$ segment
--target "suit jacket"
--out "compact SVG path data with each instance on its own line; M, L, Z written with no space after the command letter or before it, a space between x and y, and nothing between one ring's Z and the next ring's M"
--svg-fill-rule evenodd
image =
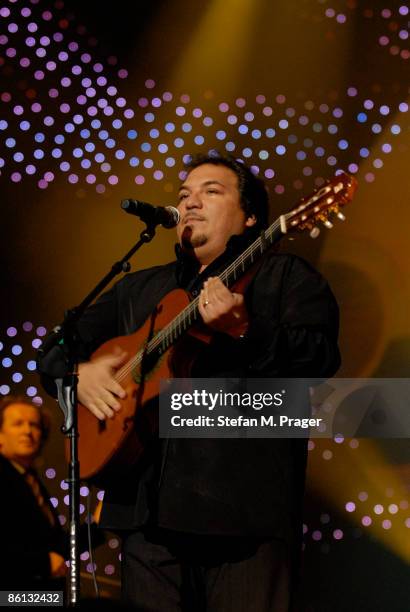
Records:
M49 501L49 494L40 481L41 492L55 519L53 527L42 511L30 487L25 480L24 475L19 472L8 459L0 455L0 485L2 493L2 500L0 506L0 563L1 567L0 576L0 584L2 589L23 589L46 588L49 584L61 587L61 581L52 581L50 574L49 552L54 551L64 556L66 549L66 537L54 509Z

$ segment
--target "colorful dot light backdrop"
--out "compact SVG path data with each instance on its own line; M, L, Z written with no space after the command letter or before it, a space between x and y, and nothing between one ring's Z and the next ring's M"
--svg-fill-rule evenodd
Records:
M120 64L115 54L101 55L99 41L81 24L62 0L46 5L38 0L0 2L0 180L3 185L24 184L44 192L56 183L83 199L88 193L104 199L113 194L123 197L122 187L156 185L161 192L174 193L187 155L214 149L233 155L251 165L254 172L265 179L272 195L300 197L343 168L355 176L366 162L365 182L373 183L381 174L392 151L408 152L407 136L409 128L408 79L403 79L392 97L392 91L379 83L368 86L356 81L312 96L300 91L296 97L284 88L273 93L257 90L221 100L217 91L204 87L204 92L172 91L163 87L155 74L143 79L131 96L128 85L130 67ZM376 527L386 532L395 531L408 539L410 526L409 490L386 486L383 495L367 491L366 479L351 497L304 519L304 547L317 547L325 556L344 542L363 538ZM407 75L410 56L409 26L410 20L408 2L384 3L379 8L363 7L353 0L343 2L316 0L299 15L311 24L324 23L320 34L330 45L357 15L373 29L374 54L381 52ZM46 400L35 370L35 352L47 332L45 324L28 321L10 324L0 330L0 394L23 393L40 405ZM343 453L360 453L360 441L339 439L332 441L310 441L309 452L322 466L329 466ZM63 525L67 520L67 486L62 469L45 464L43 473ZM96 562L97 573L119 579L119 539L111 536ZM82 554L83 570L90 573L91 563L87 552ZM85 514L86 489L82 487L81 515Z
M192 100L188 92L181 95L171 91L163 91L152 77L141 84L140 95L131 98L122 93L128 74L127 69L117 67L117 57L99 58L95 50L98 40L84 37L85 27L74 27L72 15L66 15L63 1L56 2L52 10L43 10L40 2L15 2L1 5L0 14L2 28L0 37L3 90L1 94L1 152L0 163L2 179L14 182L31 181L43 190L61 176L70 184L81 188L80 194L84 198L84 189L92 189L100 195L119 186L125 175L139 185L155 180L167 191L172 191L177 172L186 158L186 153L214 149L234 155L252 165L254 172L264 177L278 196L288 190L300 191L313 183L319 186L327 176L344 169L355 175L363 159L369 159L371 168L364 177L367 182L374 181L395 146L406 147L401 138L409 123L407 95L392 105L383 100L383 91L376 96L353 83L337 95L331 91L320 99L291 100L285 91L278 91L274 97L268 97L261 92L252 98L241 97L219 101L214 91L205 91L202 101ZM408 8L404 4L394 10L383 9L364 14L364 18L380 18L389 33L379 37L377 44L390 46L407 65ZM338 13L326 3L325 16L342 27L349 17L348 13ZM370 143L376 135L381 135L379 147L372 149ZM293 163L294 176L288 177L284 168ZM347 123L351 134L354 124L354 138L345 135ZM356 3L348 3L351 12Z

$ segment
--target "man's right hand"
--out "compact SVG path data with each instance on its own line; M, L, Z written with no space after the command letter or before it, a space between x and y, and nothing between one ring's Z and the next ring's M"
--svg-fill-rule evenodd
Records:
M64 577L67 572L67 567L64 558L59 554L55 552L49 552L50 570L51 576L54 578L60 577Z
M128 354L120 349L118 353L99 357L85 363L79 364L78 396L79 402L89 409L98 419L112 418L121 406L117 398L126 398L126 392L114 378L116 372L125 362Z

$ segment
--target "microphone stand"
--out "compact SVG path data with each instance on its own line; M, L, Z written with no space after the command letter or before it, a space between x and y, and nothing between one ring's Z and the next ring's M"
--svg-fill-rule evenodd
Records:
M55 327L53 331L37 352L37 364L40 374L46 377L46 381L53 379L57 388L58 402L64 415L64 423L61 429L64 434L69 440L69 464L68 468L69 498L69 556L70 566L69 570L68 607L78 606L80 594L80 561L79 538L79 491L80 487L78 449L77 395L78 377L78 340L77 323L86 309L94 300L120 272L129 272L131 267L129 260L136 251L140 249L142 245L151 241L155 235L155 229L158 224L154 219L149 222L141 233L138 241L126 254L122 259L114 263L110 271L104 276L79 305L66 311L63 322Z

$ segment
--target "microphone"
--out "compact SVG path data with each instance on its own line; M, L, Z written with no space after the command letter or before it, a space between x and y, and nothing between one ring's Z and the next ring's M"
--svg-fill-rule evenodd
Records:
M121 206L124 211L138 217L147 224L162 225L164 228L169 229L174 227L180 222L180 213L175 207L171 206L161 207L163 206L155 206L142 201L130 199L122 200Z

